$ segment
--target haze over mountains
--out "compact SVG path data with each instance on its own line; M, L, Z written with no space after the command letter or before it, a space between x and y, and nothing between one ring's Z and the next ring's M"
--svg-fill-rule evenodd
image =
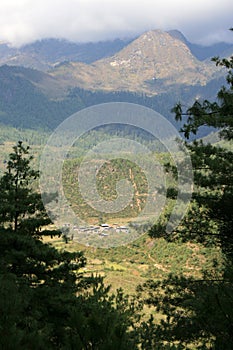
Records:
M216 91L223 82L223 71L215 66L208 57L233 53L233 45L221 43L206 48L196 45L190 44L179 31L164 32L159 30L155 30L144 33L137 38L94 43L78 44L56 39L48 39L33 43L17 49L9 46L5 43L0 43L0 122L14 126L52 128L66 117L78 110L92 104L117 100L144 104L159 111L169 117L169 111L177 100L188 102L198 97L210 98L215 95Z

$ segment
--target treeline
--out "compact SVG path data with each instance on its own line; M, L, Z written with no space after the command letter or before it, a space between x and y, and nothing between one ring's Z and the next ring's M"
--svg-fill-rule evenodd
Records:
M44 132L31 129L24 129L16 128L8 126L1 124L0 127L0 144L4 145L4 142L12 142L16 143L19 139L26 143L33 146L34 145L45 145L49 136L49 133Z

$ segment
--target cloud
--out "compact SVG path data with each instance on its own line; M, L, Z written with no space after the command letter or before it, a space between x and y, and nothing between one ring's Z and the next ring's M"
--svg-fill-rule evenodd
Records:
M195 0L156 0L145 0L141 1L129 0L42 0L38 1L28 0L1 0L0 23L0 39L18 46L38 39L49 37L60 37L79 42L88 41L96 41L136 35L150 29L179 29L191 42L210 43L224 40L233 42L233 35L228 32L228 28L233 27L233 4L232 0Z

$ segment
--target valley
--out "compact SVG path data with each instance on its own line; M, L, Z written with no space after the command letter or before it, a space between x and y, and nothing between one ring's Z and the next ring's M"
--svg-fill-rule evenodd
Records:
M6 322L6 327L0 330L0 348L12 340L15 349L96 349L126 349L143 350L166 349L223 349L226 343L232 345L232 258L233 254L232 225L232 95L233 44L219 43L206 47L191 43L177 30L164 31L156 29L144 32L135 37L97 42L77 43L55 38L41 40L16 48L0 42L0 270L0 324ZM127 123L122 125L125 110L119 110L115 120L111 108L106 113L90 107L110 102L124 102L147 107L163 115L164 119L154 113L145 129L136 127L138 120L145 122L148 114L129 113ZM64 122L72 115L89 107L98 123L93 128L88 113L83 115L82 123L76 125L73 118L68 126ZM226 59L215 64L209 57L225 55ZM158 126L156 137L152 135L153 125ZM228 71L226 82L224 66ZM107 117L114 122L106 123Z
M91 274L104 276L106 284L111 285L113 291L116 291L120 286L127 293L134 296L137 285L145 283L147 279L158 280L165 279L169 274L182 275L189 277L199 278L204 270L212 270L216 261L220 267L223 262L220 250L215 248L205 248L199 244L167 242L163 239L152 240L146 233L130 244L119 247L105 248L86 247L73 240L66 243L62 238L45 238L44 241L50 243L60 250L67 250L71 252L83 250L87 259L87 265L83 272Z

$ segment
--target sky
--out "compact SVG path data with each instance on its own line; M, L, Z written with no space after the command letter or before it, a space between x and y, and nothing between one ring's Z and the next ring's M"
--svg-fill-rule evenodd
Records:
M15 47L45 38L62 38L77 42L100 41L117 38L126 38L138 35L148 30L156 29L167 30L176 29L182 32L189 41L206 45L222 41L233 43L233 33L228 30L233 26L233 0L118 0L0 0L0 41L7 41Z

